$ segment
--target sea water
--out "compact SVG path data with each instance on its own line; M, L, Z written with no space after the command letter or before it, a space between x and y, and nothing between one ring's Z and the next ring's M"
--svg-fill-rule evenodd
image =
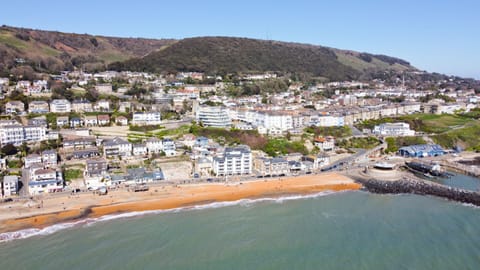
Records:
M381 195L358 191L331 193L323 193L302 198L297 196L284 199L243 200L233 203L217 204L187 209L141 213L105 217L99 220L89 220L79 224L61 225L42 232L32 231L30 237L0 243L0 269L225 269L480 269L480 208L461 204L434 197L411 195Z

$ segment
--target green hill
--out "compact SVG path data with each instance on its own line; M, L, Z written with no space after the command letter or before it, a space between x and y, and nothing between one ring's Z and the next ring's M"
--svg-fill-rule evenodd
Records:
M12 72L22 74L25 68L39 72L57 72L63 70L71 70L76 67L91 71L108 69L157 72L199 71L214 74L239 73L252 73L269 71L302 74L334 80L347 80L361 78L370 78L372 74L389 70L397 71L415 70L408 62L392 57L334 49L325 47L304 44L231 37L208 37L188 38L180 40L162 39L121 38L57 32L2 26L0 30L0 70L4 75Z
M199 37L184 39L169 45L144 57L111 64L109 68L119 70L129 70L157 72L197 71L215 74L236 73L252 73L269 71L295 73L305 73L315 76L324 77L334 80L346 80L359 78L374 72L389 70L415 70L408 62L393 57L333 49L325 47L303 44L272 41L243 38L225 37Z

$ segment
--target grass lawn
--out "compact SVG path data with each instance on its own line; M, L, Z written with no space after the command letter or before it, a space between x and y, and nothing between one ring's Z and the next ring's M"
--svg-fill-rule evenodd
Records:
M64 173L65 181L70 181L74 179L81 178L83 175L83 171L78 169L66 169Z

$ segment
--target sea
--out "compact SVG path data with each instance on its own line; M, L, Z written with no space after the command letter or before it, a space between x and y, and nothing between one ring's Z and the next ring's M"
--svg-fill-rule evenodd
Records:
M408 195L382 195L359 191L326 192L305 196L292 196L211 204L202 206L164 211L153 211L115 215L52 226L41 230L27 230L11 234L11 239L0 242L0 269L165 269L409 269L480 269L480 208L430 196ZM459 175L446 180L437 179L450 185L476 190L480 187L480 179Z

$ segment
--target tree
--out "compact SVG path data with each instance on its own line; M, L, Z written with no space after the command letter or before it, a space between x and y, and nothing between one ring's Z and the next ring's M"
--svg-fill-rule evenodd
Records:
M0 149L2 157L5 156L15 155L18 151L18 149L12 144L7 144Z
M398 151L398 147L396 145L395 138L391 137L389 137L384 140L387 142L387 149L385 149L385 152L388 153L394 153Z
M23 142L18 148L18 150L21 154L21 155L25 157L26 156L27 156L30 149L27 144L28 143Z

